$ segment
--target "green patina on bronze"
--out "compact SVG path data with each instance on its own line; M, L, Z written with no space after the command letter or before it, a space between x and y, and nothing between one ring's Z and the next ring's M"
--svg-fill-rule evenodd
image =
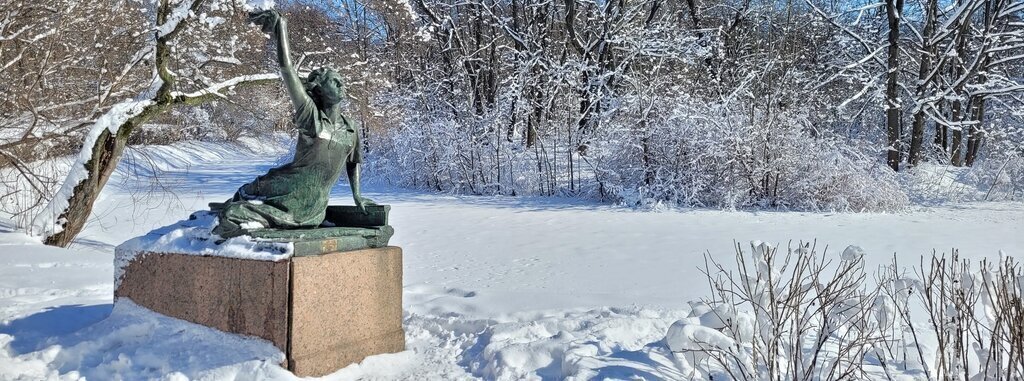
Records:
M391 207L388 205L369 205L362 208L356 206L338 205L327 206L325 222L337 226L362 227L371 227L388 225L388 217Z
M331 188L336 184L343 170L347 173L357 211L366 213L365 207L375 205L372 201L361 196L359 170L361 160L361 145L356 126L342 114L339 105L344 96L342 80L339 74L330 68L315 69L304 82L298 76L290 58L286 21L278 12L271 10L250 14L250 20L272 36L276 43L282 78L295 110L295 122L298 132L295 154L291 162L271 170L239 188L234 196L214 210L219 213L219 225L212 231L224 239L245 234L253 235L257 228L276 229L314 229L321 225L327 213L327 204ZM366 226L367 219L361 216L350 222L334 220L336 226Z
M367 205L364 210L355 206L333 205L327 207L326 218L320 226L315 228L283 229L240 229L240 235L252 236L258 243L267 242L288 242L293 243L293 256L314 256L333 252L372 248L386 247L394 231L388 222L389 205ZM226 203L209 203L211 210L217 212L224 207Z
M253 231L247 233L260 241L275 242L291 242L293 246L293 256L312 256L335 252L348 251L366 248L376 248L388 246L388 242L394 231L390 225L368 228L340 227L309 229L292 229L288 230L268 229Z

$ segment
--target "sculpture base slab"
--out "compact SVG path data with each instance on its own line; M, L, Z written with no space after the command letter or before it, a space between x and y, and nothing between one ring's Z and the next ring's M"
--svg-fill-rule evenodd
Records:
M124 276L115 293L115 300L125 298L159 313L228 332L259 337L271 342L286 354L286 367L298 376L323 376L371 355L403 351L405 346L402 324L402 250L397 247L384 247L289 258L278 262L168 253L147 253L134 258L124 270Z

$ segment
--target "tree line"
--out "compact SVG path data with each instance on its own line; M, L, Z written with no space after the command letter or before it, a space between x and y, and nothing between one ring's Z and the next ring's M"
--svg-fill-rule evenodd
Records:
M1008 198L1019 198L1024 171L1021 143L1024 40L1024 0L993 0L773 1L737 0L289 0L276 5L291 21L300 70L333 65L348 79L349 113L361 123L372 175L380 181L449 192L583 196L636 204L855 210L890 210L904 207L914 195L900 171L927 163L969 168L969 177ZM92 205L127 145L211 136L185 133L211 127L222 138L290 128L264 38L244 21L253 4L240 0L58 1L46 3L10 0L0 5L0 175L2 210L28 225L41 220L50 243L67 245L84 223ZM64 176L69 169L46 167L50 159L77 155L86 175ZM147 101L136 113L111 114L125 101ZM116 116L117 127L95 132L96 122Z

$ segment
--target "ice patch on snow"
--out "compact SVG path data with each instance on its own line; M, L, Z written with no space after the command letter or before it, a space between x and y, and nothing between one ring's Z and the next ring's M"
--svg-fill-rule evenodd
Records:
M115 250L114 268L115 289L119 286L125 267L140 254L155 253L169 253L273 261L283 260L291 257L294 248L292 243L272 242L254 239L248 236L235 237L218 244L210 232L217 224L217 215L208 211L200 211L192 214L188 220L183 220L171 225L156 229L142 236L131 239L118 246Z

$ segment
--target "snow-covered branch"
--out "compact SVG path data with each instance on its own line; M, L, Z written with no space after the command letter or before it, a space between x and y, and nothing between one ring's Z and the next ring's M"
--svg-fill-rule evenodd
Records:
M227 97L220 92L225 89L230 89L236 86L259 82L270 81L280 79L280 74L274 73L246 75L236 77L213 84L199 90L187 93L177 92L178 91L171 92L171 97L181 102L188 102L190 99L213 95L218 97L225 98Z
M157 25L156 29L158 38L163 38L179 30L179 24L188 18L203 0L181 0L174 9L170 11L165 20L162 24Z
M65 179L56 194L51 198L49 202L32 220L30 228L32 234L43 236L49 236L62 232L66 221L60 218L66 211L69 206L69 201L79 185L90 176L86 164L95 159L95 153L92 148L103 133L116 134L119 128L130 119L141 114L150 106L154 104L154 100L146 99L144 100L128 100L114 105L94 122L87 133L80 152L75 158Z

